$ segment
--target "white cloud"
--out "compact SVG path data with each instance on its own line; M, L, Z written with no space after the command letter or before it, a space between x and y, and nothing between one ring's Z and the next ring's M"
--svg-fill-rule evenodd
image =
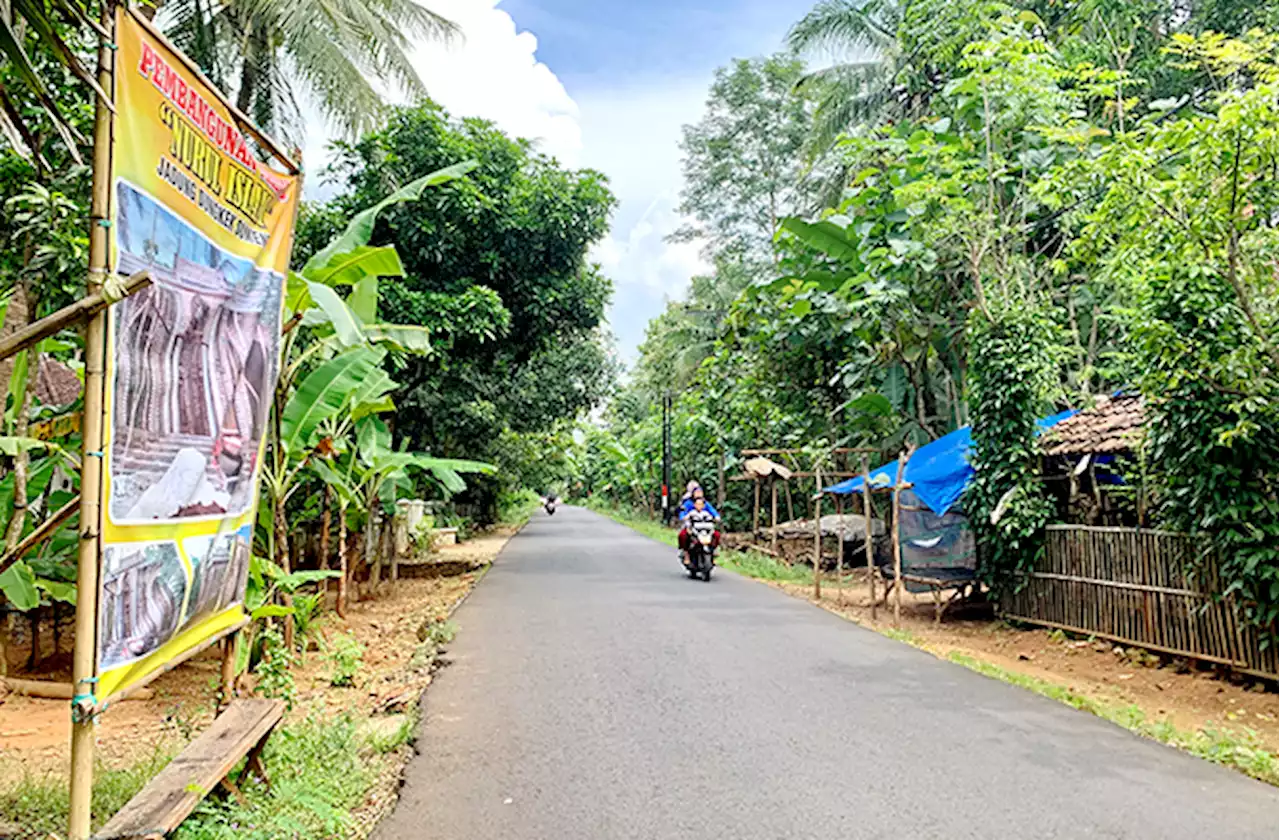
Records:
M410 57L431 98L457 117L478 117L491 120L509 135L536 140L540 150L571 166L578 165L582 144L578 107L553 71L536 59L537 39L530 31L519 31L510 15L496 7L498 0L432 0L430 8L460 26L462 36L447 44L430 42L416 45ZM311 161L308 171L319 172L328 158L325 148L333 138L332 132L311 132L304 150L304 160ZM307 196L322 199L330 196L333 190L314 178L307 183ZM311 124L324 124L313 112L310 117Z
M695 243L667 243L665 238L683 223L676 209L681 181L680 126L700 118L708 80L703 73L626 80L608 79L570 96L553 70L538 60L536 35L519 29L508 13L496 7L498 0L432 0L430 8L457 23L465 36L452 44L421 43L413 52L413 61L431 97L456 117L474 116L492 120L510 135L536 140L540 149L570 166L588 166L606 173L619 203L609 235L593 247L590 258L600 263L615 285L615 299L609 317L623 359L631 360L649 319L661 312L666 300L683 296L691 276L708 271ZM303 154L311 172L319 171L329 137L314 132ZM334 190L312 177L306 189L310 198L327 199Z
M582 146L577 106L553 71L536 59L537 39L532 32L518 30L510 14L496 8L497 0L431 0L432 10L457 23L464 37L452 44L423 44L413 54L413 61L432 98L456 116L476 116L490 119L511 135L538 140L541 150L575 166Z

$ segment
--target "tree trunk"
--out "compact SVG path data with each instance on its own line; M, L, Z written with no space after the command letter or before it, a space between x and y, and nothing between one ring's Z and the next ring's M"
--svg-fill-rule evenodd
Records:
M20 449L14 456L13 471L14 479L13 502L13 514L7 526L4 545L6 553L13 550L19 543L26 522L29 452ZM19 438L28 436L31 403L35 384L38 379L40 359L36 348L25 351L28 362L24 395L20 406L15 410L14 435ZM20 329L36 321L37 298L24 281L16 291L14 304L20 296L24 310L23 315L13 327ZM7 389L9 382L0 383Z
M322 570L329 570L329 564L331 515L333 500L333 487L327 483L322 498L322 508L318 568ZM321 587L322 597L327 598L328 590L328 580L321 580Z
M285 513L285 504L282 498L276 497L273 501L273 515L275 534L275 561L287 576L291 571L288 538L288 528ZM292 652L294 648L294 636L295 624L292 615L284 615L284 642L286 649ZM292 607L292 596L287 593L281 593L281 600L285 607Z
M346 517L347 504L342 500L339 504L339 526L338 553L340 576L338 580L337 596L335 605L337 614L342 618L346 618L346 604L348 584L348 563Z
M382 560L378 545L379 526L380 520L377 502L376 485L371 481L366 495L367 511L366 522L364 530L364 553L370 572L370 590L372 597L376 598L381 580Z

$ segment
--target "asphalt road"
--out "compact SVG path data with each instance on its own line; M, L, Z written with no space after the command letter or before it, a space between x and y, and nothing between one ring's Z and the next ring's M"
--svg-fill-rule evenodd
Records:
M861 628L766 586L719 571L710 584L685 579L673 550L582 509L560 508L551 519L540 513L503 551L492 570L457 614L460 631L446 667L426 695L423 726L399 804L377 829L376 840L601 840L605 838L771 840L786 838L1216 838L1276 840L1278 790L1134 735L1085 713L978 675Z

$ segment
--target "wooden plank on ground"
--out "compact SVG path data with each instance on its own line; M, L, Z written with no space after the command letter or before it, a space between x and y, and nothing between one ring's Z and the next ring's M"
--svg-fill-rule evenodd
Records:
M177 828L207 794L280 722L285 709L283 701L256 698L234 700L212 725L197 737L134 797L94 836L95 840L158 840Z

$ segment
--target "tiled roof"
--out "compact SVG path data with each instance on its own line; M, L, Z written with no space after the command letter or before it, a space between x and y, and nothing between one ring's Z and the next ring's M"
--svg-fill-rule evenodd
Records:
M1114 453L1131 450L1141 438L1144 419L1142 396L1134 395L1121 395L1114 397L1099 397L1094 407L1080 412L1056 424L1042 436L1041 445L1044 454L1051 456Z

